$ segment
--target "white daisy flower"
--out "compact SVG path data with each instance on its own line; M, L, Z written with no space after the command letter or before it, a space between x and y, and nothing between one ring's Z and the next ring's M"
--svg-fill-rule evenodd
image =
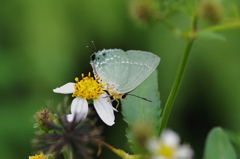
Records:
M112 105L109 97L102 89L105 85L96 81L99 80L89 76L91 76L90 72L87 77L84 77L84 74L82 74L82 80L79 81L79 79L75 78L76 83L72 83L72 82L66 84L58 88L52 90L56 93L67 94L72 94L72 97L75 97L72 102L71 105L71 114L67 115L67 121L72 122L74 118L75 117L77 121L85 119L86 118L88 111L88 104L87 100L93 100L93 104L99 116L102 120L105 123L110 126L112 126L115 122L114 110L116 110Z
M150 153L152 154L151 159L190 159L192 158L194 153L190 146L186 144L180 145L180 137L176 133L171 130L165 130L161 135L159 139L155 138L151 138L147 143L147 147Z

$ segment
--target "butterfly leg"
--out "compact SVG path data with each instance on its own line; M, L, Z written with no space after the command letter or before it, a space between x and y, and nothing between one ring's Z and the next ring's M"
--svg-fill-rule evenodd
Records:
M109 98L107 97L111 98L111 95L108 95L102 98ZM106 101L111 102L114 100L111 99Z
M116 108L117 109L120 103L121 102L117 99L115 99L117 103Z

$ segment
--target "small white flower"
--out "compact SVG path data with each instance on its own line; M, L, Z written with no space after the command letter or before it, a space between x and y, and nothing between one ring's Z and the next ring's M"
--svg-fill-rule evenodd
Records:
M155 138L151 138L147 143L147 148L151 154L152 154L151 159L191 159L193 156L193 150L187 145L186 144L180 145L180 139L179 135L174 132L170 130L165 130L161 135L159 139Z
M112 126L115 122L114 110L116 110L112 105L109 97L102 89L103 86L102 83L98 83L93 77L90 77L90 72L89 74L86 78L82 73L82 80L79 81L79 79L75 78L76 83L68 83L58 88L52 90L56 93L67 94L72 94L72 96L76 98L74 98L71 104L71 114L67 115L67 121L72 122L74 118L75 117L77 121L83 120L87 116L88 110L88 104L87 100L91 99L93 100L93 104L99 116L102 120L105 123L110 126Z
M194 154L193 150L191 149L189 145L185 144L180 146L179 147L176 151L175 155L177 158L178 159L191 159Z

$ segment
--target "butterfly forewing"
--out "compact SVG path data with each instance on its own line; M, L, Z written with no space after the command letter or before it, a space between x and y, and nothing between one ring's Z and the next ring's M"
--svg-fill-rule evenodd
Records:
M115 88L117 88L122 85L122 78L127 78L128 74L124 74L125 71L126 73L128 68L124 65L122 65L122 61L128 61L128 57L124 51L120 49L110 49L108 50L104 50L100 51L95 54L95 60L94 60L90 62L92 66L95 70L94 71L96 75L96 76L100 76L101 81L106 84L110 85L114 85Z

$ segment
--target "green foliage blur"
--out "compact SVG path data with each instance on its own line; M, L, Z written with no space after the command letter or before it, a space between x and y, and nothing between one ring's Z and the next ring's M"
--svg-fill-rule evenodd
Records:
M96 1L92 0L85 1L81 0L66 1L48 0L35 1L31 0L12 0L10 1L1 1L0 10L0 124L0 150L1 158L13 159L18 157L23 159L34 154L31 145L31 139L35 136L33 127L34 121L33 116L35 112L51 103L53 109L61 101L63 96L52 92L53 89L71 81L75 78L92 71L89 63L90 57L94 50L85 46L92 46L91 40L95 43L97 49L120 48L124 50L142 50L152 52L161 57L161 62L158 68L159 86L161 97L161 103L164 105L170 91L184 47L185 41L174 34L160 23L155 22L145 25L137 23L130 15L130 5L128 0L119 0L115 1L107 0ZM210 129L215 126L220 126L240 133L240 97L240 47L239 43L240 29L221 31L226 38L225 42L208 39L199 39L194 43L190 58L180 91L174 104L169 123L169 127L180 134L182 140L190 144L194 150L197 158L202 158L204 142ZM115 126L109 127L105 126L105 140L114 147L124 149L126 145L125 130L126 126L120 113L115 113L117 117ZM181 28L188 28L189 21L185 13L176 13L168 18ZM119 158L104 147L99 158ZM240 2L236 0L236 7L240 7ZM135 97L128 97L129 100Z

